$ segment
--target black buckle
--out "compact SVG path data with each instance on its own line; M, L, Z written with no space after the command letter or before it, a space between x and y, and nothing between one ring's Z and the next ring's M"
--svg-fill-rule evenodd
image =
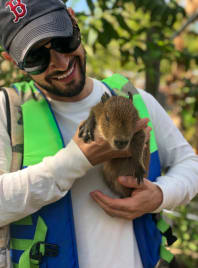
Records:
M59 248L58 245L54 244L51 244L39 241L40 242L35 243L31 248L30 253L30 259L33 264L40 264L42 262L42 258L45 256L51 257L55 257L57 256L59 252Z

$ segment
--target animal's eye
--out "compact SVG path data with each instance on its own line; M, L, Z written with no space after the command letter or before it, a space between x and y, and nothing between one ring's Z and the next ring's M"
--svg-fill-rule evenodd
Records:
M105 116L107 121L109 122L110 120L109 116L106 112Z

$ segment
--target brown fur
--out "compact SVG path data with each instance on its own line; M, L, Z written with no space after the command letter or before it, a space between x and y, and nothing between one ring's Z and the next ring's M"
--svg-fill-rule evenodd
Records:
M138 113L132 102L132 96L128 99L121 96L114 96L110 97L106 92L102 97L101 102L92 108L89 117L81 127L79 136L83 138L85 142L89 142L90 140L94 140L94 134L99 133L104 139L108 141L111 146L114 150L124 150L129 149L133 156L126 158L119 158L106 161L103 166L104 180L112 191L122 197L130 196L132 190L123 186L117 181L118 176L124 175L127 176L132 176L137 178L138 183L142 182L148 171L149 161L150 155L148 146L145 147L145 133L143 129L136 133L135 134L136 124L139 119Z

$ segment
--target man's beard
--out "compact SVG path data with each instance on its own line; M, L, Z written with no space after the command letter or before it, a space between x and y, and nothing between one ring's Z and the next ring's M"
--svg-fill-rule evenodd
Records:
M78 56L76 59L76 64L80 65L79 66L80 72L80 78L77 84L75 81L71 81L71 82L67 84L67 90L60 89L54 86L51 82L50 78L46 77L46 82L51 85L42 85L42 83L36 82L39 86L43 88L48 92L60 97L73 97L79 95L82 91L84 87L85 83L86 73L86 53L84 49L84 55L83 60L82 62ZM62 73L59 72L60 76Z

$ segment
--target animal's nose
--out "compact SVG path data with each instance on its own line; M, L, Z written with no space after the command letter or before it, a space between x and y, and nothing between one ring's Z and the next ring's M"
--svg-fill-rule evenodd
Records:
M114 145L119 149L123 149L127 146L129 141L127 140L114 140Z

